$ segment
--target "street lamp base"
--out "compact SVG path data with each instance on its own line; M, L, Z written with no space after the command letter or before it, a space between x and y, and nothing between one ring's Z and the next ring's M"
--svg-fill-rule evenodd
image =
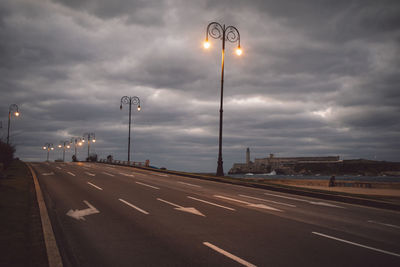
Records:
M216 171L216 176L224 176L224 172L222 164L222 162L218 162L217 173Z

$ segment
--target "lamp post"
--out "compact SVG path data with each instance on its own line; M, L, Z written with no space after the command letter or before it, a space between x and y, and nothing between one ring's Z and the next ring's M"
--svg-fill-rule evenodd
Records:
M7 140L7 144L9 144L10 125L11 117L12 114L17 117L20 115L18 107L19 106L15 104L11 104L9 107L8 122L8 127Z
M77 145L82 146L83 142L82 144L82 138L80 137L72 137L71 140L71 142L69 143L74 144L74 154L76 160L77 158Z
M54 150L54 147L52 143L46 143L42 148L44 149L42 150L47 150L47 163L49 160L49 152L50 150Z
M222 52L221 75L221 89L220 108L219 113L220 111L219 136L219 144L218 165L217 169L216 176L223 176L224 174L223 168L222 151L222 139L223 117L223 96L224 74L224 68L225 46L225 40L233 43L238 42L238 45L236 50L236 54L240 56L242 52L240 45L240 34L236 27L232 26L228 26L222 25L217 22L211 22L207 27L206 34L206 38L204 44L205 49L210 47L209 36L215 39L222 39Z
M82 142L86 141L85 140L85 136L87 137L88 147L87 145L88 149L88 160L89 162L90 152L90 146L91 140L94 144L96 142L95 135L95 133L84 133L83 136L83 140Z
M68 141L60 141L60 144L58 146L59 148L63 148L63 162L65 162L65 152L66 148L69 149L70 147L70 142Z
M130 149L131 123L131 115L132 105L136 105L137 106L137 110L140 111L141 109L140 103L140 99L136 96L131 97L125 96L124 95L121 99L120 110L122 110L122 105L125 104L129 104L129 127L128 146L128 163L130 163Z

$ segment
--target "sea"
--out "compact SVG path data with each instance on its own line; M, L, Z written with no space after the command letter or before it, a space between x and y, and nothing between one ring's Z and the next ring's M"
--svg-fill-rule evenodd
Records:
M317 175L279 175L267 173L265 174L256 174L248 173L246 174L233 174L227 176L234 178L251 178L276 179L289 179L310 180L329 180L331 176ZM342 176L335 176L336 181L357 181L364 182L362 181L369 182L400 182L400 176L369 176L347 175Z

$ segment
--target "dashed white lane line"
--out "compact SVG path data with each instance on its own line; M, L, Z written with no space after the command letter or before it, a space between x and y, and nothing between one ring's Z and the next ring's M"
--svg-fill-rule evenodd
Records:
M166 174L156 173L152 172L151 174L164 177L170 177Z
M373 223L386 226L394 228L400 229L400 226L386 223L378 222L379 221L368 220L369 223Z
M104 190L102 188L90 182L88 182L86 183L94 187L99 190Z
M75 174L71 172L66 172L72 176L77 176Z
M400 254L395 253L387 251L381 249L375 248L357 243L342 239L324 234L316 232L312 232L313 234L321 236L327 238L342 242L356 246L368 249L386 254L398 257L400 257Z
M208 204L222 208L227 209L233 211L235 211L235 209L228 207L224 206L214 203L200 199L189 196L187 196L188 198L198 201Z
M136 177L134 175L125 173L118 173L121 175L129 177Z
M204 245L225 256L245 266L250 267L256 267L256 265L252 264L249 262L234 255L212 244L208 242L203 242Z
M56 168L60 170L61 170L61 168L57 166Z
M179 181L176 183L178 183L189 186L196 187L200 188L201 186L188 183Z
M84 173L90 176L95 176L95 174L87 172Z
M148 215L150 213L146 211L126 201L122 199L120 199L118 200L129 206L144 214Z
M278 202L270 200L263 199L261 198L253 197L245 195L239 195L239 196L248 198L258 200L267 202L276 204L283 205L291 207L297 207L294 205L288 204L286 203Z
M42 173L43 176L49 176L54 175L54 172L49 172L51 173Z
M298 201L305 202L310 204L323 206L330 207L342 208L345 209L344 207L339 206L329 203L323 202L309 201L311 200L302 199L291 197L280 195L268 193L263 193L266 195L268 195L283 198Z
M160 188L154 186L139 182L135 182L140 185L141 185L155 189L159 190Z
M269 206L262 204L257 204L251 203L244 201L235 199L228 197L218 195L214 195L214 197L215 197L232 201L247 205L247 206L257 208L265 209L269 210L282 212L282 210L277 209L270 206Z
M105 172L101 172L104 174L109 176L114 177L115 175Z

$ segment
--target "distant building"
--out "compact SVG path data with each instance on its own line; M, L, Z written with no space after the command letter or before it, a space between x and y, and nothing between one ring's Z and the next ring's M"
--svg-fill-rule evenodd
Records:
M232 168L230 169L229 174L250 173L269 173L273 171L280 173L286 173L284 174L294 173L294 168L297 164L320 163L336 163L341 162L339 156L315 157L276 157L271 153L269 157L263 158L255 158L254 163L250 161L250 150L248 147L246 150L246 163L234 163Z

